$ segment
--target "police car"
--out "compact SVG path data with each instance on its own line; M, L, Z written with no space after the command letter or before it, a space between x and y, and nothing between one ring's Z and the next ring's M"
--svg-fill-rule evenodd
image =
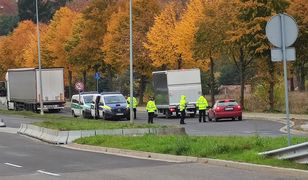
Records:
M73 116L76 117L81 116L85 118L91 118L94 116L91 116L91 106L93 98L95 95L99 95L99 93L97 92L82 92L80 95L78 94L73 95L71 99L71 111Z
M91 105L91 113L92 117L98 118L114 120L114 119L127 118L127 102L125 98L121 93L113 92L104 92L106 93L102 93L99 95L94 96L95 100L94 98Z

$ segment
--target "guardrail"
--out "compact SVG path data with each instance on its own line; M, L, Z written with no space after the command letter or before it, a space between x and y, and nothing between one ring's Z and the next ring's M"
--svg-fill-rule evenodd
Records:
M295 161L295 162L303 164L308 164L308 142L304 142L306 143L303 143L278 149L270 151L259 153L259 155L270 156L278 158L278 159L289 160Z
M180 135L186 134L185 130L186 129L182 127L176 128L178 127L172 128L151 128L129 129L111 129L91 130L87 130L65 131L60 131L41 127L29 124L21 124L21 125L17 133L35 138L49 143L56 144L67 144L71 143L75 140L84 137L86 137L98 135L111 135L130 136L134 136L148 134L156 134L160 135L175 134L182 134Z

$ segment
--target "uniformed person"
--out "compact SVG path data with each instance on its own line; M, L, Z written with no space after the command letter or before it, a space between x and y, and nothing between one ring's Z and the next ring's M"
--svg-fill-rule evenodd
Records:
M136 98L134 96L133 99L133 105L134 119L136 119L136 109L138 105L138 102ZM128 107L130 107L130 105L131 99L129 95L127 99Z
M187 124L184 122L186 114L185 112L187 104L186 100L186 96L184 95L181 96L180 105L180 109L181 117L180 124Z
M208 105L208 103L205 97L204 96L200 96L198 100L197 101L196 105L199 111L199 121L201 124L201 118L202 116L203 122L206 122L206 109Z
M155 106L154 98L152 97L150 97L150 99L147 103L146 109L148 113L148 122L149 124L153 124L154 113L157 109L156 104Z

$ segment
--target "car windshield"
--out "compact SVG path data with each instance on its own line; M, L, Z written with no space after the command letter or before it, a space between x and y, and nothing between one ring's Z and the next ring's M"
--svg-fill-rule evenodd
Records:
M225 101L222 101L218 102L217 106L234 106L238 105L238 103L234 101L228 101L230 102Z
M86 95L88 96L83 96L84 100L84 103L91 103L92 101L93 95Z
M118 95L114 95L116 96L105 96L104 99L105 103L108 104L123 103L127 102L125 101L127 100L123 97L125 96Z

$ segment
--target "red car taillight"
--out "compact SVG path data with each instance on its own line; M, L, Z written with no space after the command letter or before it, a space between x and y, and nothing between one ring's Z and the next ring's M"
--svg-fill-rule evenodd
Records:
M222 111L224 109L221 107L216 107L215 110L217 112Z
M239 105L237 105L236 108L237 110L241 110L241 106Z

